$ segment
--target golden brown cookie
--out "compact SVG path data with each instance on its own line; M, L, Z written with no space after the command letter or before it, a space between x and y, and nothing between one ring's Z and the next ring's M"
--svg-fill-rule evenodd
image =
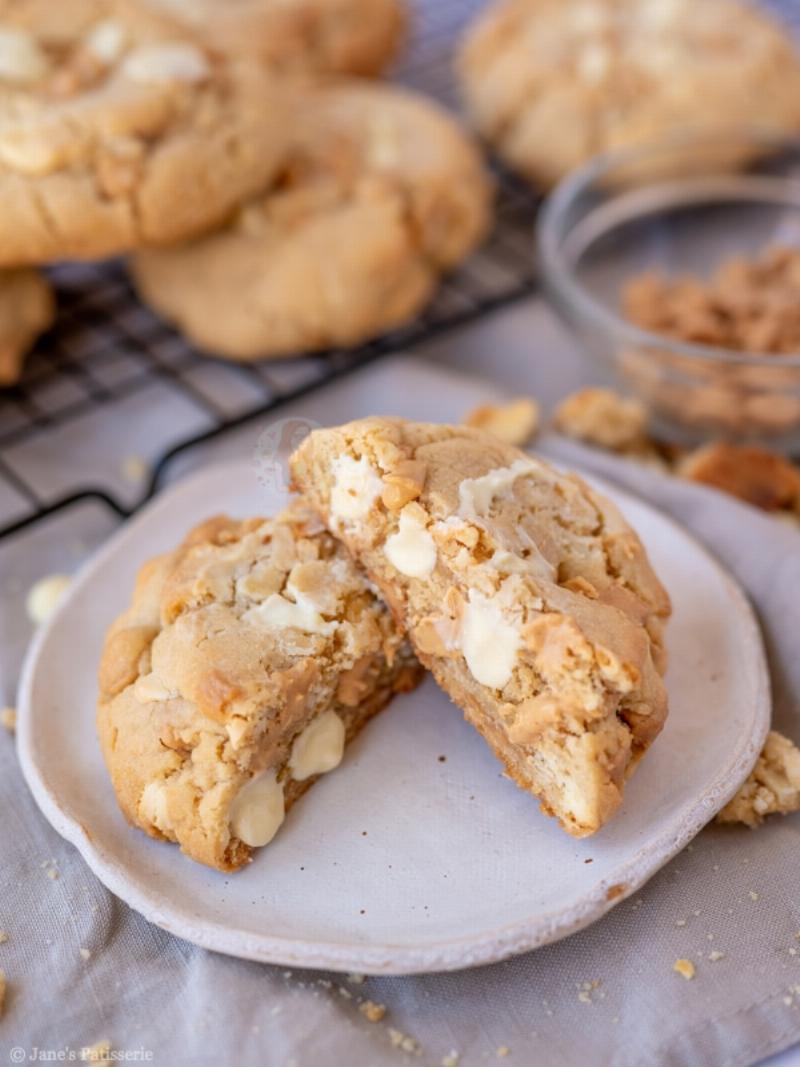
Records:
M307 92L302 102L287 163L276 184L242 208L229 227L181 247L140 251L132 260L134 279L142 298L204 350L237 360L296 355L333 346L352 346L401 325L420 311L431 297L443 272L455 266L475 247L487 230L491 209L490 186L478 152L449 115L431 101L398 87L351 81Z
M657 140L667 133L745 124L800 130L800 61L787 31L776 25L762 9L734 0L495 0L480 13L463 40L458 62L463 96L477 128L510 164L538 184L549 187L575 167L601 151Z
M187 23L212 46L234 53L253 53L275 67L347 74L376 75L393 59L406 30L407 16L403 0L149 0Z
M11 266L69 258L96 258L147 244L183 240L221 221L239 202L271 179L284 152L288 122L287 98L281 82L259 62L214 53L180 24L128 0L75 0L54 4L45 0L0 0L0 265Z
M364 568L408 632L419 658L507 767L507 773L578 837L597 831L620 807L625 779L662 727L668 703L661 675L664 665L663 628L671 606L638 538L615 507L575 476L563 474L487 433L472 429L375 418L314 432L299 446L290 463L297 487Z
M338 765L348 740L398 692L414 688L420 671L406 642L348 555L304 505L295 504L273 520L215 518L195 529L177 551L156 558L141 569L130 608L113 624L107 636L99 672L98 731L117 798L128 820L154 837L176 841L191 858L224 871L240 867L277 832L289 807L317 777Z
M55 314L55 301L52 289L46 277L36 270L28 269L0 271L0 387L14 384L19 380L25 357L39 336L52 325Z

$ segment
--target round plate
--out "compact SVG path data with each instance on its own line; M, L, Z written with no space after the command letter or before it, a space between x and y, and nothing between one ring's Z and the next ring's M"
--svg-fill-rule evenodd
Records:
M594 921L644 883L712 818L745 780L766 738L770 712L769 684L760 633L744 595L717 563L677 525L639 501L606 484L599 487L620 505L642 538L675 606L668 632L670 714L666 727L627 787L624 807L609 825L592 838L575 841L539 811L537 803L503 776L488 748L430 678L415 693L397 699L350 745L341 769L321 780L291 812L280 834L244 871L222 875L189 861L174 845L156 842L127 824L117 807L95 736L96 667L107 625L127 604L137 568L145 559L178 543L191 524L221 510L236 515L268 514L284 502L281 493L260 488L250 465L243 462L205 471L169 490L116 534L82 571L57 613L36 637L26 660L20 692L18 742L22 770L38 804L53 826L77 847L102 883L147 919L189 941L231 955L289 965L386 974L456 969L493 961L554 941Z

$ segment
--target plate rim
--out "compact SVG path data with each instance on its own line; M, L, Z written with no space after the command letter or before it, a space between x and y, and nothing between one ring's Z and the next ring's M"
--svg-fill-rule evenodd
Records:
M380 975L398 975L451 971L493 963L550 944L589 926L637 891L697 835L745 782L762 748L771 723L771 684L763 637L752 605L738 581L693 533L648 501L574 464L569 467L603 491L650 510L682 536L689 539L716 573L735 605L752 647L756 693L751 732L739 742L733 757L680 816L677 824L645 843L614 874L614 883L602 882L572 907L503 925L480 934L426 942L420 946L348 944L258 934L230 923L193 916L190 909L160 896L159 891L140 889L126 879L126 864L94 842L90 831L58 802L56 793L36 764L32 739L32 689L42 649L76 592L117 549L117 544L168 505L174 492L182 492L231 470L242 471L246 461L239 459L210 465L174 483L116 531L77 571L71 586L55 613L35 634L24 658L18 691L17 749L22 775L40 811L59 834L76 847L87 866L106 888L148 921L192 944L230 956L264 963ZM609 892L622 884L622 892Z

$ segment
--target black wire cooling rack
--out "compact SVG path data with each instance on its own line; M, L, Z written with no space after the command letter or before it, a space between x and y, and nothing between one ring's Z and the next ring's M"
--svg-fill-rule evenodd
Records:
M386 354L413 347L530 293L535 287L531 234L537 201L528 188L506 175L498 175L498 223L487 245L457 273L447 278L426 313L405 327L356 349L247 365L211 360L196 350L137 301L121 263L68 264L51 271L58 295L57 324L32 353L19 386L0 392L0 539L73 505L93 498L126 517L153 495L175 456L256 419ZM195 413L191 431L175 439L175 427L150 420L147 434L164 434L163 441L148 441L151 458L148 475L133 501L94 480L81 455L64 455L64 440L81 440L82 425L90 436L114 419L139 394L146 395L148 406L179 397ZM398 77L449 104L454 104L451 68L453 43L463 24L480 4L474 0L416 0L413 38ZM68 474L57 487L41 485L27 459L34 454L41 471L49 449ZM215 388L202 385L201 367L208 371L210 363L226 381L223 400Z

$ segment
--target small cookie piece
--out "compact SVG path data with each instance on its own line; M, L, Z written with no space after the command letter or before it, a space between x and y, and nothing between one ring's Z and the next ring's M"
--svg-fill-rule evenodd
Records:
M761 824L769 814L787 814L800 810L800 750L788 739L776 731L770 731L763 749L749 778L735 796L716 817L719 823L742 823L752 828Z
M615 507L575 476L563 474L483 431L374 418L309 434L289 461L293 477L311 504L364 567L411 638L420 659L504 763L510 776L576 837L594 833L611 817L621 803L624 780L663 726L668 701L661 676L664 665L663 628L670 611L669 598L653 572L642 544Z
M491 433L504 442L521 447L528 443L537 434L540 418L539 405L532 398L520 398L503 405L483 405L471 411L464 420L464 424Z
M338 765L347 742L398 692L414 688L420 669L397 627L344 550L300 502L271 520L215 518L195 529L177 551L156 558L141 569L130 608L110 627L99 670L98 732L118 801L127 819L154 837L174 841L193 859L226 872L239 868L277 832L289 807L318 777Z
M0 272L0 387L15 384L20 378L24 359L39 336L51 326L55 317L55 300L52 288L46 277L36 270L20 269Z
M344 82L322 90L309 90L300 106L289 160L277 184L246 206L228 228L182 247L143 251L132 260L134 279L143 299L202 348L228 358L242 360L293 355L334 346L351 346L396 327L415 315L432 296L441 274L461 261L485 234L490 219L490 189L479 154L453 120L432 102L406 90L372 83Z
M14 267L66 258L100 258L144 244L183 240L222 221L239 202L271 180L285 149L288 130L287 93L280 80L258 61L214 53L182 25L131 0L73 0L55 5L47 0L0 0L0 265Z
M659 140L672 131L754 124L792 131L800 129L800 62L789 32L773 22L763 8L733 0L617 0L497 0L481 11L466 34L457 59L463 97L478 130L512 166L541 186L549 187L578 165L602 151Z
M677 473L683 477L719 489L765 511L800 509L800 470L780 454L755 446L740 445L719 441L702 447L689 454L678 466Z
M554 427L567 436L614 451L624 451L641 448L646 442L647 411L640 401L624 397L610 389L590 387L578 391L566 397L555 410L553 417Z
M407 16L402 0L238 0L235 4L227 0L149 0L183 20L212 47L233 53L253 53L275 68L370 76L379 74L395 56L406 30Z

